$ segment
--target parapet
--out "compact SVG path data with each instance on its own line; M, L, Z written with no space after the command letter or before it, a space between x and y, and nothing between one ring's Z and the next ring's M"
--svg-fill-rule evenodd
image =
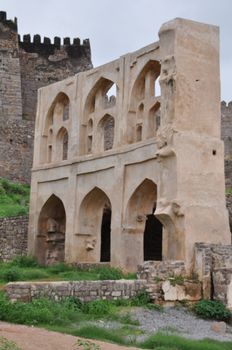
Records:
M222 114L226 114L231 115L232 118L232 101L228 102L228 105L224 100L223 102L222 100L221 105Z
M44 37L42 41L40 34L35 34L32 41L30 34L28 34L23 36L22 41L19 35L19 47L27 52L32 53L36 53L42 56L47 56L55 54L55 50L59 50L63 49L67 52L68 56L72 58L76 58L82 56L86 52L90 52L90 44L89 39L85 39L81 44L81 40L78 38L74 38L72 42L69 37L64 38L62 42L61 37L55 37L53 41L48 37Z
M15 16L14 21L7 19L7 13L4 11L0 11L0 23L4 24L3 25L7 26L11 29L17 32L17 19Z

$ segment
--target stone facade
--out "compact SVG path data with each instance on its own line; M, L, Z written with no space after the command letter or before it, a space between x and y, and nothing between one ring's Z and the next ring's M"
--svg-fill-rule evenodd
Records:
M6 119L2 124L0 120L0 176L17 182L28 183L30 182L30 172L32 165L33 152L34 134L34 122L25 120L13 119Z
M27 254L27 242L28 220L28 216L17 216L19 217L0 218L0 260L5 261L9 261L17 255L23 255Z
M208 299L215 299L220 300L228 307L232 310L232 245L219 245L211 244L197 243L195 246L195 271L199 277L199 279L202 283L203 298Z
M220 139L220 96L218 27L177 18L163 25L159 33L160 41L104 65L39 90L30 207L29 250L41 263L48 264L64 260L69 263L84 263L109 262L126 270L137 271L137 265L149 260L182 260L188 274L193 268L195 242L219 243L230 244L229 222L225 204L224 160L223 143ZM115 86L116 96L109 96L110 88ZM109 124L114 141L109 144ZM161 97L158 92L157 83L161 88Z
M227 194L226 197L226 203L229 215L230 229L230 230L232 234L232 194Z
M21 182L30 182L30 173L32 165L33 149L33 138L37 99L37 90L41 87L63 79L69 76L88 69L92 68L90 45L88 38L81 43L79 38L74 39L71 43L69 38L65 38L62 43L59 37L54 38L54 44L49 38L45 38L42 42L39 35L35 35L32 41L29 35L24 35L22 41L18 35L17 26L17 20L12 21L8 19L5 12L0 12L0 124L0 177L4 177Z
M224 100L221 104L221 136L225 146L225 167L226 187L228 188L232 188L232 101L228 103L228 106Z
M57 300L72 296L76 297L85 302L89 301L102 299L103 300L107 300L128 299L133 297L145 290L146 281L142 280L106 280L104 281L94 281L50 282L18 282L8 283L5 288L6 293L11 300L18 301L30 301L36 298L45 297Z

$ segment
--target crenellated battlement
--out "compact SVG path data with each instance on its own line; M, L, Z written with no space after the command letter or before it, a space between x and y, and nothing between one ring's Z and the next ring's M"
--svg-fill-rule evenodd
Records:
M65 50L70 57L78 57L82 55L86 51L90 52L90 44L89 39L84 39L82 44L80 38L74 38L71 43L71 39L69 37L63 38L63 41L60 37L56 37L52 40L46 36L42 39L39 34L34 35L32 39L30 34L23 35L22 41L20 35L18 36L19 46L20 48L29 53L36 53L42 56L47 56L52 55L58 50Z
M3 25L8 27L13 30L17 32L17 19L15 16L14 20L8 19L7 18L7 13L4 11L0 11L0 23L4 24Z
M231 101L227 103L224 101L222 101L221 104L222 115L230 115L232 119L232 101Z

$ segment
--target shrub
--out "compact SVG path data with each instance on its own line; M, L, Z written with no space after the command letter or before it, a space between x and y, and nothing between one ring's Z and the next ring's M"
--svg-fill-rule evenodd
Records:
M229 310L225 307L221 301L209 300L201 300L194 306L194 310L197 315L202 318L207 319L212 319L220 321L229 321L231 314Z
M150 302L150 297L148 293L144 290L145 291L142 291L136 295L136 296L131 299L131 305L134 306L144 306L149 304Z
M113 303L110 302L105 300L95 300L83 304L81 308L81 311L87 314L96 315L107 315L111 313L113 308Z
M121 270L119 268L107 267L101 267L103 268L98 268L96 272L98 272L100 281L101 280L116 280L121 279L123 278L123 274Z
M2 275L3 280L7 282L16 281L20 280L21 278L21 274L20 270L16 267L14 267L4 271Z
M15 265L19 267L36 267L39 265L33 256L19 255L20 256L16 256L12 261L12 265Z

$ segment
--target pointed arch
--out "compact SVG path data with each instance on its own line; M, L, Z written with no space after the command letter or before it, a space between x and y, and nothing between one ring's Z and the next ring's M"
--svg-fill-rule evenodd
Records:
M65 127L61 127L57 134L56 141L56 159L59 160L67 160L68 158L68 132L66 128Z
M155 82L159 76L161 67L160 62L156 60L149 60L141 70L136 79L135 80L132 90L131 89L130 108L131 110L135 110L138 104L138 102L143 100L147 97L154 97L154 88Z
M97 129L98 134L99 150L99 151L103 151L109 150L113 148L114 138L114 133L115 121L113 116L108 114L105 114L100 121L98 125L98 131Z
M104 104L107 98L108 101L107 93L115 84L116 88L116 92L117 91L117 87L115 82L106 78L102 77L98 79L98 80L94 85L87 96L84 109L85 119L88 118L88 115L94 112L96 108L101 109L103 109L108 106ZM116 100L116 95L115 98Z
M43 265L49 265L60 262L64 262L65 252L65 241L66 219L66 214L64 205L62 201L59 197L54 194L52 194L47 200L42 207L39 217L38 222L38 233L36 239L35 256L39 263Z
M79 216L79 220L80 232L85 235L92 236L95 241L95 252L91 251L88 253L95 256L96 262L103 262L110 261L111 251L110 245L111 239L111 211L112 209L110 200L106 193L98 187L94 187L83 199L80 207Z
M58 118L62 121L69 119L69 110L70 100L68 96L68 95L63 92L59 92L54 99L48 110L45 122L43 134L45 136L47 136L47 134L49 127L55 123Z
M156 101L154 105L150 108L148 117L148 121L147 138L149 138L154 137L160 125L160 102Z
M157 185L150 179L146 178L140 184L134 191L129 199L126 211L126 216L125 221L130 233L140 234L141 239L143 248L143 252L140 251L140 256L143 256L143 260L162 260L162 225L159 221L154 214L156 206L157 198ZM131 239L135 239L132 236Z

